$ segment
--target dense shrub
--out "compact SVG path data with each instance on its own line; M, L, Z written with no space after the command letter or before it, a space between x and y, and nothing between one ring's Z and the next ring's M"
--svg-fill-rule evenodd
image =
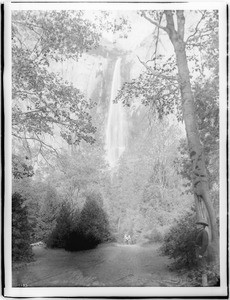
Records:
M102 202L101 197L96 194L93 193L88 196L87 195L86 201L81 213L80 220L80 226L85 234L90 236L94 236L97 241L103 242L108 240L110 236L108 219L106 214L102 207Z
M81 212L80 219L77 228L72 231L69 236L66 245L66 250L74 251L79 250L91 249L95 247L102 242L109 241L111 237L109 229L109 224L107 216L102 207L102 200L99 194L92 193L87 196L86 201L83 208Z
M163 241L163 235L161 231L155 228L156 229L151 230L151 232L148 232L148 233L144 235L145 239L149 240L148 241L148 243L159 243Z
M31 231L32 229L29 224L28 219L28 215L27 208L24 203L25 203L25 201L19 193L14 193L12 196L12 257L13 261L31 261L33 257L32 249L30 245L31 240L30 239Z
M65 249L69 251L75 251L86 250L95 248L99 243L100 245L100 240L97 239L94 235L89 233L87 235L80 227L73 230L70 233L66 242Z
M191 286L201 286L202 280L203 269L201 268L195 268L193 269L188 271L186 270L181 270L185 276L186 274L189 282L190 287ZM219 270L217 270L212 264L205 266L205 272L207 275L208 285L211 286L220 286L220 281Z
M76 221L76 220L73 219L78 217L78 215L76 212L73 217L73 215L70 204L68 203L63 203L61 207L60 211L56 220L56 225L54 229L49 236L46 243L47 247L54 248L64 248L66 247L66 243L70 233L73 228Z
M207 252L207 264L204 266L199 265L196 256L196 245L195 243L198 232L196 225L196 215L193 209L193 211L188 212L172 226L167 234L165 235L162 247L160 249L162 254L174 259L174 262L170 265L171 269L176 270L184 275L187 279L190 286L202 286L202 275L205 267L205 272L207 276L209 286L217 286L220 284L219 269L218 264L212 263L210 257L211 259L210 246Z
M194 267L197 265L196 254L196 249L195 242L197 234L196 223L196 218L195 213L192 211L186 213L182 218L176 221L175 225L172 226L167 234L165 235L161 249L162 254L167 256L170 258L174 259L174 263L170 266L174 269L184 268L189 269Z

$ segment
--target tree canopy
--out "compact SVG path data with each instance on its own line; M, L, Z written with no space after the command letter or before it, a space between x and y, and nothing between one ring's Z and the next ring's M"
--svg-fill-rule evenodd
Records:
M82 139L90 143L94 141L93 135L95 128L91 122L90 110L93 105L83 94L80 90L53 72L50 65L52 61L65 61L69 59L73 59L78 60L82 53L98 46L100 35L94 23L89 21L83 17L83 12L79 11L14 11L12 15L12 93L13 100L12 111L12 132L13 136L21 140L34 141L39 143L41 148L48 147L52 148L46 141L47 136L53 136L57 133L70 144L79 143Z

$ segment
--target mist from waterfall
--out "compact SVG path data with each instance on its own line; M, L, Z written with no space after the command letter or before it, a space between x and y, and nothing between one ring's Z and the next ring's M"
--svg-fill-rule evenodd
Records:
M121 102L113 103L113 100L116 98L118 91L121 87L121 58L118 58L115 64L112 82L111 92L110 99L108 115L108 119L106 129L106 139L105 144L107 161L108 161L111 168L115 167L118 163L118 161L122 154L125 150L126 144L126 135L127 131L125 110Z

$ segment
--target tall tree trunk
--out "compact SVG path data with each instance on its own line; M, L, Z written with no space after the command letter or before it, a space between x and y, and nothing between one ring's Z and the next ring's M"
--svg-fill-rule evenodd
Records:
M203 207L207 210L211 232L211 243L214 247L214 254L217 255L219 251L218 248L218 236L214 209L209 197L208 181L204 157L203 147L201 143L195 115L194 103L194 99L191 87L190 76L187 59L184 38L184 28L185 20L183 11L177 11L177 30L175 30L173 15L172 11L164 11L166 17L167 25L165 29L173 45L176 56L181 94L183 117L185 124L190 156L192 162L193 172L192 176L195 201L197 214L197 218L203 218L205 214Z

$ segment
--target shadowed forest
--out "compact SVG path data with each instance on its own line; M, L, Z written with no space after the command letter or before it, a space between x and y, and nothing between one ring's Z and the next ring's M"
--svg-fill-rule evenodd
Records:
M12 15L12 83L12 240L13 286L216 286L220 285L219 264L219 41L219 23L217 10L184 11L180 10L103 11L95 10L13 10ZM196 237L198 233L196 223L205 221L209 240L204 263L200 263L197 253ZM51 281L47 278L61 273L63 269L67 275Z

